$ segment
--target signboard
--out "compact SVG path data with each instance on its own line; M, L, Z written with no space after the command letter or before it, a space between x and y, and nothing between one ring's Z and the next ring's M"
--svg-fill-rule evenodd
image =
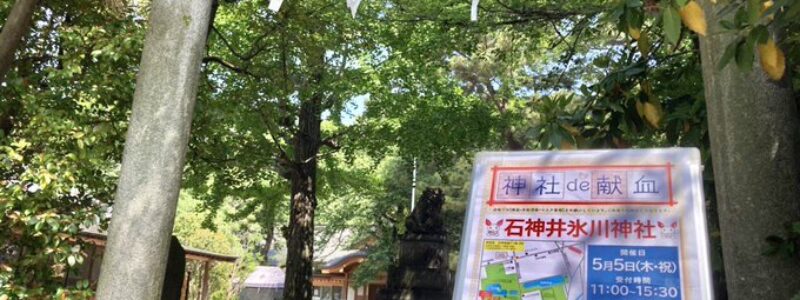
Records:
M484 152L477 155L472 176L473 182L463 235L454 299L572 300L577 299L713 299L701 173L700 155L698 149L673 148L669 149L545 152Z

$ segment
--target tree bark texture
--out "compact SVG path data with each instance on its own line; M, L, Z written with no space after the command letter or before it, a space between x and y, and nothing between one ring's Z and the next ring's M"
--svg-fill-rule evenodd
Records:
M113 208L113 212L97 295L99 299L154 299L159 299L164 278L168 251L180 186L200 72L201 60L204 52L212 0L160 0L151 2L150 27L147 33L134 95L133 108L123 156L120 179Z
M30 30L32 23L32 16L38 0L17 0L14 4L0 32L0 83L4 82L5 76L13 64L14 60L14 54L21 43L24 37Z
M517 139L514 135L514 131L510 128L508 128L503 131L503 138L505 139L506 143L505 149L507 150L516 151L520 151L525 149L525 148L524 144Z
M291 188L291 206L289 230L287 240L287 250L286 273L284 292L284 300L311 299L312 293L312 274L314 247L314 220L317 201L316 196L316 188L317 156L321 142L320 126L321 122L321 95L315 94L310 99L304 100L301 104L299 114L299 129L294 137L293 143L295 155L294 160L294 170L289 173Z
M708 36L700 38L700 47L716 190L728 295L733 299L788 299L800 291L800 266L797 261L778 256L767 256L763 254L767 248L765 240L769 235L783 234L786 222L800 220L800 128L797 104L786 76L782 82L771 81L761 69L756 58L752 72L741 72L733 61L720 71L718 65L726 46L736 38L735 33L723 29L719 24L720 18L732 18L734 13L721 17L717 12L725 5L719 4L713 5L706 0L702 4L709 24Z

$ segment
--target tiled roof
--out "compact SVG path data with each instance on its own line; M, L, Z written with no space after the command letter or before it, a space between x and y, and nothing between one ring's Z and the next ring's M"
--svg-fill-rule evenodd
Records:
M267 288L283 288L284 286L285 273L282 269L278 267L268 266L258 266L255 271L248 276L244 283L244 287Z

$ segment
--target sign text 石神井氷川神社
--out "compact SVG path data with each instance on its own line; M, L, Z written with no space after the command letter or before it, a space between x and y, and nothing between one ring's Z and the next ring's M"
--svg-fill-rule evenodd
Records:
M712 292L699 151L687 148L664 149L572 151L564 152L485 152L477 155L473 173L473 183L467 215L454 294L454 299L522 299L561 300L584 299L712 299Z

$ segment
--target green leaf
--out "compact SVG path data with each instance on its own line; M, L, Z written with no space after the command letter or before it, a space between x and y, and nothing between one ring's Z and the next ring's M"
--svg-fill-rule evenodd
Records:
M766 238L767 245L767 249L761 254L768 255L774 255L778 253L783 246L783 245L786 241L782 238L774 235L771 235Z
M611 20L616 20L621 19L621 18L625 12L625 5L617 5L614 10L611 14L610 16Z
M769 8L765 13L765 15L771 15L775 16L775 20L771 25L780 28L784 27L791 26L797 22L798 17L800 17L800 1L794 1L789 5L784 4L782 5L776 4Z
M644 18L641 10L629 10L626 12L627 24L628 26L633 28L640 29L642 26L644 22ZM626 30L627 32L627 27Z
M642 6L643 4L644 3L640 0L627 0L626 5L628 7L633 8L637 8Z
M618 31L623 32L627 32L629 27L628 20L628 14L629 16L631 10L625 8L624 12L618 20L616 24L617 28Z
M633 76L641 73L645 71L644 67L634 66L631 67L625 70L624 74L627 76Z
M793 233L800 234L800 222L796 222L792 223L791 229Z
M77 234L78 232L78 227L74 224L70 224L67 229L68 232L72 234Z
M596 58L592 61L592 63L593 65L599 68L606 68L608 67L610 62L610 58L607 56L600 56ZM589 94L588 92L584 94Z
M52 231L58 231L60 227L60 225L58 221L54 219L48 219L47 222L50 226Z
M718 70L722 70L733 58L735 55L736 51L736 47L738 43L738 41L734 41L729 44L726 48L717 66Z
M737 11L734 17L734 28L741 28L745 26L746 26L748 17L746 7L742 7L737 10Z
M672 5L667 4L662 13L663 24L663 28L668 42L674 45L676 45L680 37L681 27L681 18L679 13L677 9Z
M752 29L748 35L747 39L749 44L753 47L757 46L755 45L766 43L769 37L769 33L767 27L763 25L759 25Z
M67 258L67 262L69 266L74 266L76 262L76 260L74 256L73 255L69 255Z
M682 7L686 5L687 4L687 0L676 0L676 5L677 3L678 7Z
M730 20L726 19L720 21L720 25L725 29L729 30L733 30L736 29L736 25Z
M526 131L526 137L529 139L534 140L538 140L541 134L542 129L541 127L537 125L538 126L533 126Z
M793 19L800 16L800 1L796 1L786 10L784 18L789 19Z
M760 18L762 7L762 1L760 0L748 0L747 4L747 8L748 24L753 25L757 24Z
M742 41L737 45L736 52L736 63L740 70L744 72L748 72L752 70L752 66L755 58L754 49L752 46L748 48L748 42Z
M548 129L548 141L553 148L559 148L563 139L563 138L560 131L559 131L557 127L560 127L556 124L552 124Z
M624 110L624 109L620 104L613 102L608 102L606 103L610 109L616 112L623 112Z

